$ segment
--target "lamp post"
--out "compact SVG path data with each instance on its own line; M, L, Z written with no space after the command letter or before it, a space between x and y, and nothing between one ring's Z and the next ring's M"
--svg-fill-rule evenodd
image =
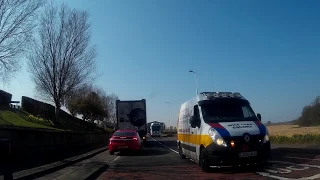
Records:
M171 126L171 118L170 111L171 113L170 108L170 102L166 102L168 101L164 102L168 104L168 106L169 120L169 131L171 134L171 128L170 130Z
M191 70L189 70L189 72L194 73L195 77L196 85L196 95L198 95L198 84L197 75L195 71Z

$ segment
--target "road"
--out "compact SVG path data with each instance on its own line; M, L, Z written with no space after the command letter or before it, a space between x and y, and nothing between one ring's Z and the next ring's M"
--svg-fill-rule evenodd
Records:
M262 169L249 168L225 169L214 170L210 173L206 173L202 172L196 163L187 159L183 160L178 157L175 138L154 138L154 140L149 142L142 155L128 155L119 153L116 160L113 163L98 179L112 179L116 180L125 179L146 179L150 180L155 179L195 179L199 180L200 179L278 179L282 180L287 179L296 179L310 177L307 179L320 179L320 152L317 154L293 153L287 153L274 151L272 154L273 156L272 163L268 168Z
M38 178L41 179L52 179L61 180L66 179L70 180L75 179L87 179L110 180L149 180L158 179L175 180L186 179L190 180L195 179L199 180L204 179L261 179L277 179L281 180L296 179L320 179L320 153L316 154L300 152L291 153L287 152L274 150L272 153L273 158L270 166L263 169L254 168L216 169L209 173L202 172L196 163L188 159L180 159L177 153L176 138L168 137L166 138L155 138L148 141L141 154L123 153L115 153L115 155L111 155L106 151L91 158L67 167L51 174ZM88 177L92 172L96 172L92 176Z

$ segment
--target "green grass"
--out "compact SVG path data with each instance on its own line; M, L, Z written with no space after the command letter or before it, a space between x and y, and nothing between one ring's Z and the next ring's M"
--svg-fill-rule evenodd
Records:
M36 128L49 129L56 130L60 130L56 128L50 123L50 122L44 119L40 119L32 116L31 115L23 111L11 108L5 108L1 107L0 110L0 126L11 127L21 127Z
M0 127L12 127L29 128L46 129L64 131L88 132L112 132L112 129L109 129L105 130L102 128L97 127L95 124L88 123L81 120L75 120L75 118L60 118L60 119L59 123L53 124L49 121L45 119L36 117L24 111L8 107L0 107Z
M109 132L113 132L113 129L111 128L106 128L106 131Z
M270 140L273 145L273 143L276 144L319 144L320 140L320 134L295 134L291 136L280 135L272 136L270 136Z

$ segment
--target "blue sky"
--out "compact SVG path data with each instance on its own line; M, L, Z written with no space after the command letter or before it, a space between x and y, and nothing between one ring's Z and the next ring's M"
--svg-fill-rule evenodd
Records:
M188 72L189 68L197 72L199 81L199 91L233 91L242 93L251 103L254 110L262 114L263 122L269 120L274 122L291 120L299 116L304 105L310 103L320 92L320 63L319 59L320 45L320 1L313 0L305 1L284 0L280 1L241 1L203 0L199 1L175 0L114 0L110 1L98 0L58 0L65 3L72 7L89 11L92 25L92 43L97 45L99 54L97 58L98 70L103 75L94 83L103 88L109 93L114 92L123 100L140 99L145 98L147 102L148 121L158 120L168 123L168 105L164 101L171 101L171 126L176 124L179 107L182 103L195 95L195 84L194 75ZM30 79L25 66L10 85L0 87L12 93L14 99L20 99L22 95L35 97L34 86Z

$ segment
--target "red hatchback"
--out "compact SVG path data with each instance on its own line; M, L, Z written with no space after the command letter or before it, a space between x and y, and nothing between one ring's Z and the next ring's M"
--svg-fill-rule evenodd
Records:
M114 153L114 152L128 150L136 151L140 151L142 148L142 141L137 131L133 130L117 130L110 139L109 142L109 152L112 156Z

